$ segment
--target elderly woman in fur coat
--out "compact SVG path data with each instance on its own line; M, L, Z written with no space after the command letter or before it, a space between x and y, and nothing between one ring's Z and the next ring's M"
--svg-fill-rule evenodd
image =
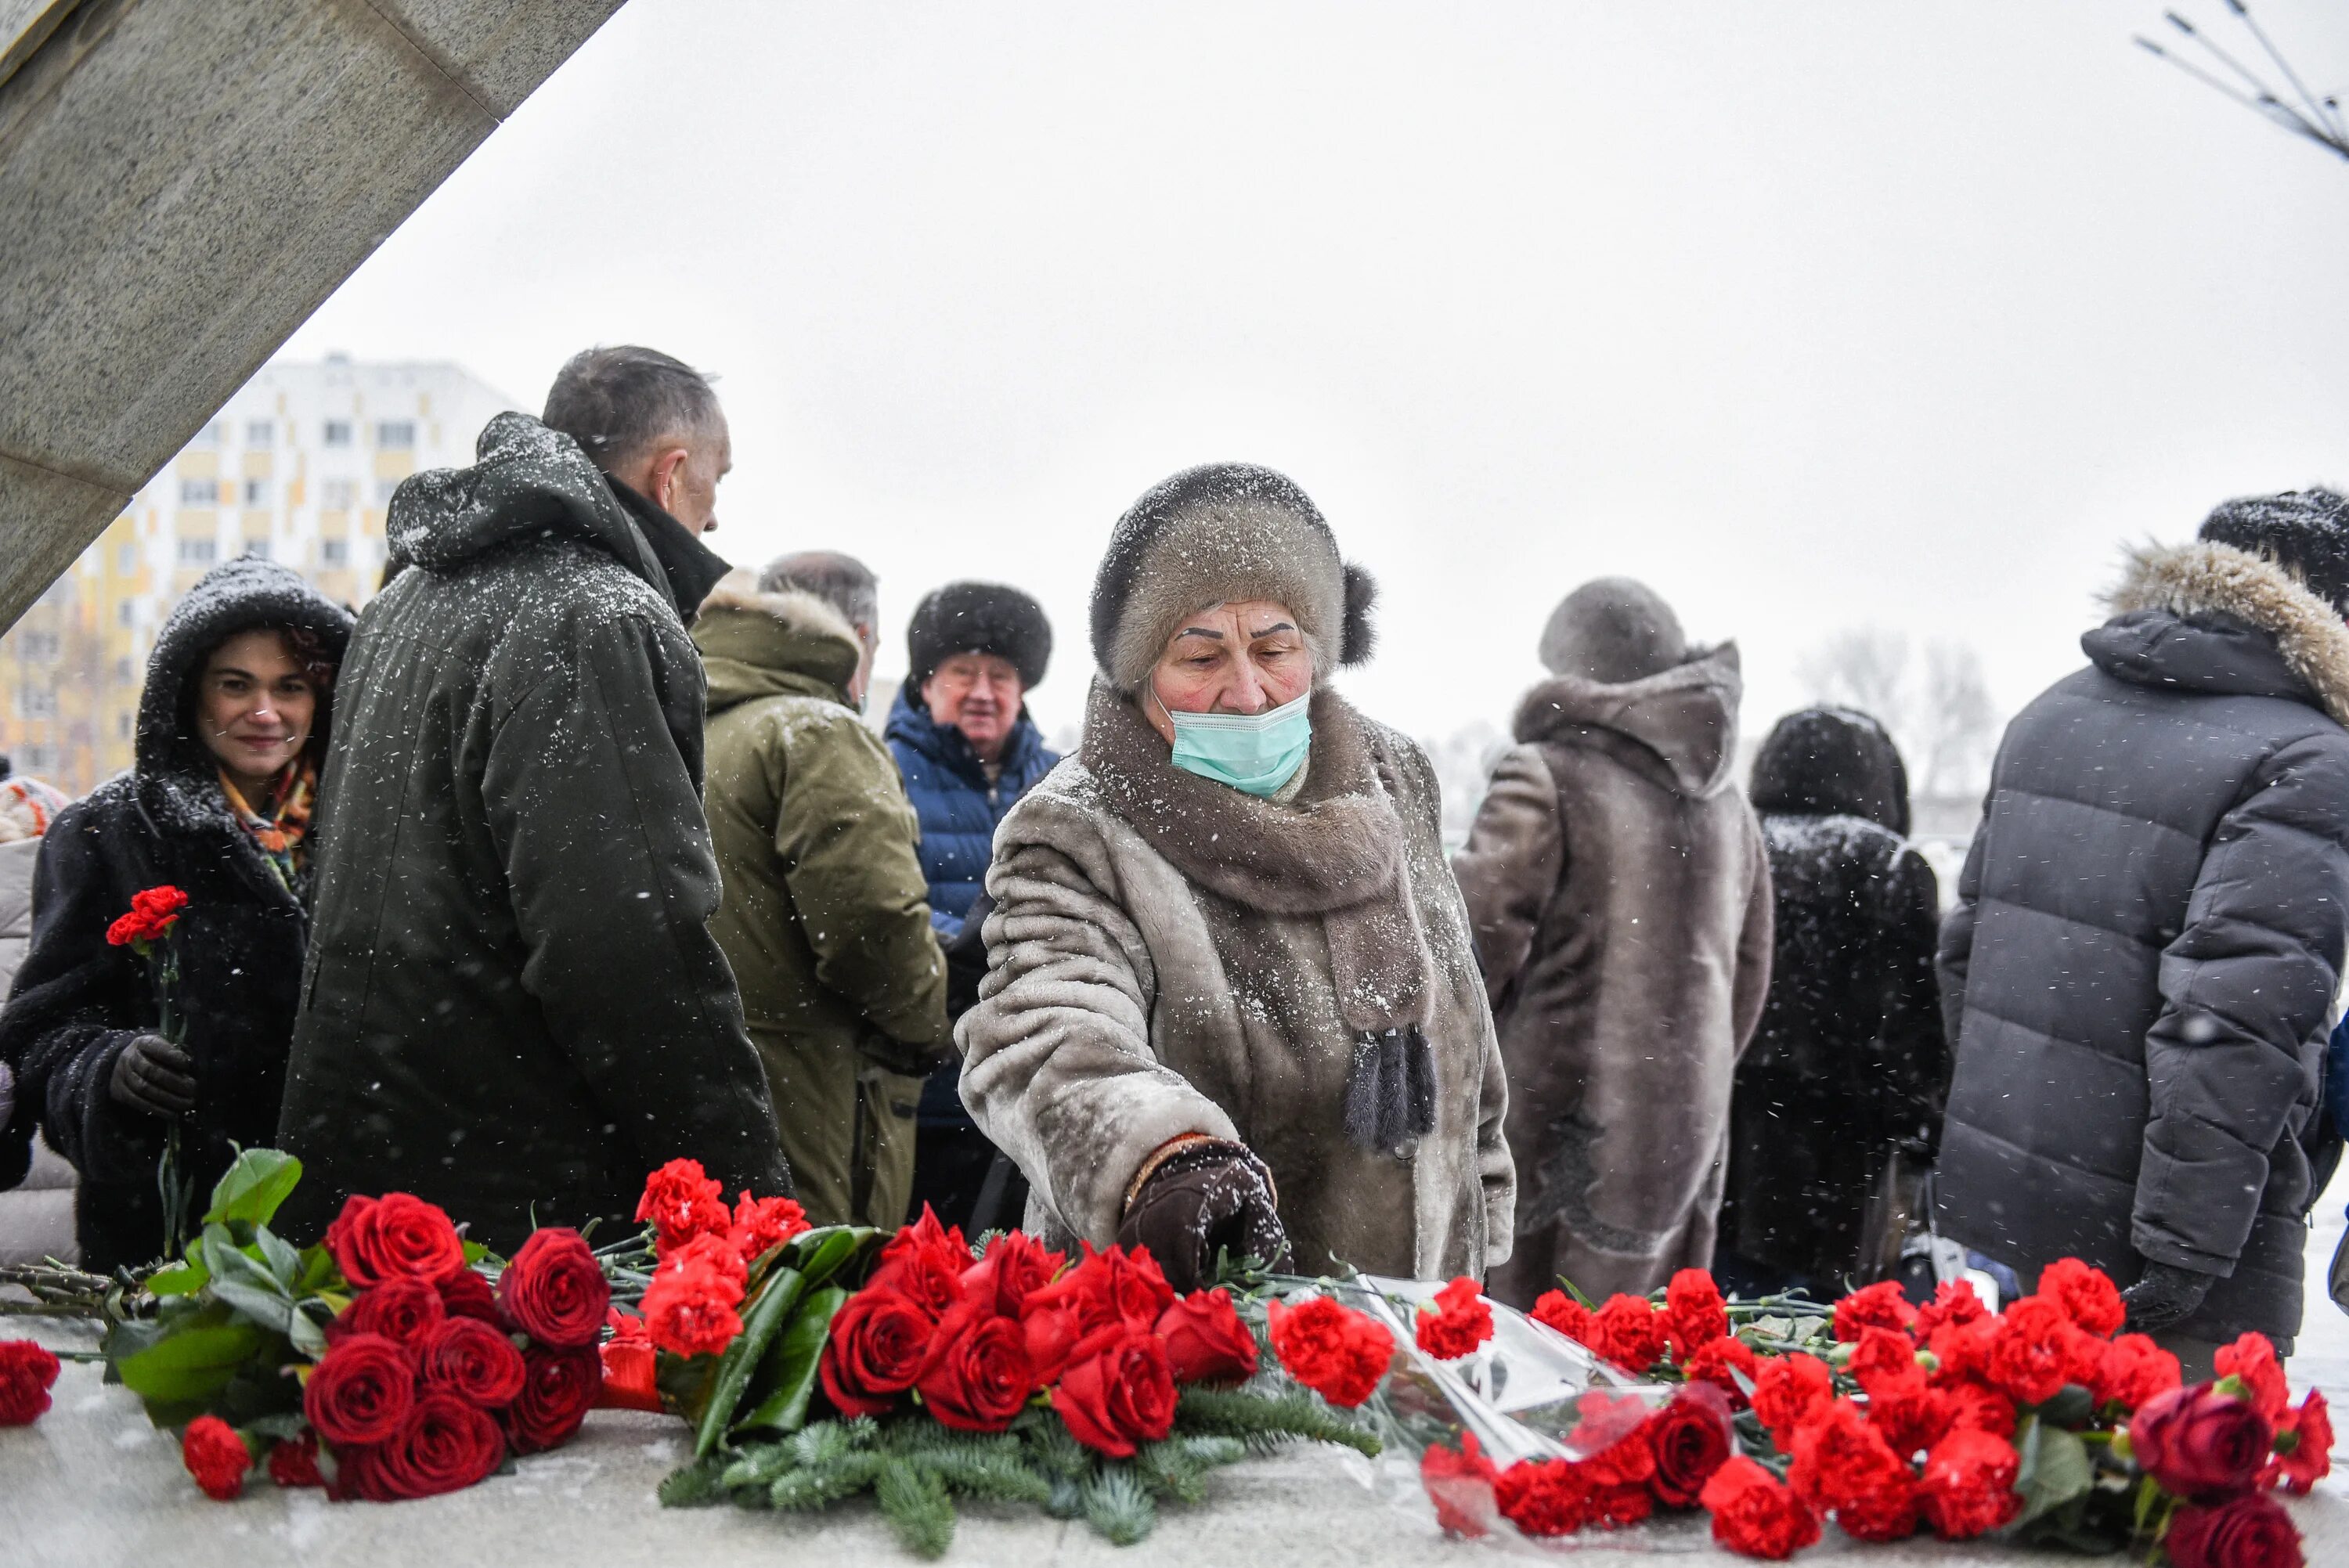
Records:
M1117 524L1092 592L1092 636L1098 668L1081 747L1005 818L988 879L989 974L958 1029L964 1101L1032 1183L1027 1224L1055 1243L1145 1245L1182 1290L1213 1276L1218 1254L1423 1277L1478 1274L1508 1254L1514 1192L1501 1062L1460 899L1441 856L1437 788L1426 758L1412 742L1363 717L1326 684L1333 667L1368 655L1371 582L1341 561L1328 524L1295 483L1262 468L1216 464L1179 473L1144 494Z

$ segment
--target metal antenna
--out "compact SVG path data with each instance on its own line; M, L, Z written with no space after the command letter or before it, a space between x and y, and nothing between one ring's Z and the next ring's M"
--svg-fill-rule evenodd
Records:
M2165 19L2246 85L2240 88L2149 38L2136 35L2133 42L2225 97L2250 108L2280 127L2349 160L2349 126L2342 122L2337 97L2327 97L2321 105L2250 15L2245 0L2223 1L2251 33L2308 108L2306 115L2279 96L2258 75L2174 10L2165 12Z

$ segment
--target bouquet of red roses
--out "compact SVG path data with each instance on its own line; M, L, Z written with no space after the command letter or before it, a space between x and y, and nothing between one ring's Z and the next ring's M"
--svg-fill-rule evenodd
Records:
M408 1194L350 1198L321 1243L299 1250L273 1233L268 1222L300 1179L300 1162L275 1150L244 1150L218 1185L183 1261L147 1278L153 1315L118 1316L103 1341L109 1376L140 1396L156 1425L182 1428L182 1460L205 1493L223 1501L237 1497L257 1464L280 1486L324 1486L332 1498L389 1501L463 1489L495 1472L509 1456L556 1447L571 1439L601 1389L599 1352L611 1292L602 1264L574 1230L539 1230L503 1264L462 1237L443 1210Z
M605 1358L637 1399L647 1392L639 1357L649 1348L652 1393L697 1426L696 1459L663 1483L663 1502L810 1510L870 1491L908 1549L935 1557L951 1542L957 1496L1023 1502L1086 1521L1112 1542L1132 1542L1152 1530L1159 1501L1199 1501L1206 1471L1282 1439L1319 1438L1376 1452L1375 1437L1303 1390L1238 1387L1258 1376L1259 1344L1228 1289L1204 1290L1178 1299L1146 1251L1088 1251L1074 1263L1022 1233L998 1233L976 1249L929 1212L892 1236L848 1227L788 1233L764 1249L696 1166L679 1161L654 1174L639 1215L654 1224L658 1259L637 1322L624 1320Z

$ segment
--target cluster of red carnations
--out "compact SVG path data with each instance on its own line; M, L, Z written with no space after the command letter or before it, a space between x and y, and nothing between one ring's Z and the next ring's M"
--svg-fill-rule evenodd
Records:
M51 1408L51 1390L62 1369L57 1357L36 1341L22 1339L0 1341L0 1427L30 1425Z
M1818 1541L1826 1519L1864 1542L1896 1542L1928 1528L1945 1540L1970 1540L2013 1522L2022 1509L2016 1438L2020 1416L2076 1386L2088 1395L2084 1426L2125 1429L2119 1449L2180 1503L2163 1542L2174 1568L2256 1568L2301 1561L2297 1532L2269 1491L2304 1492L2328 1470L2332 1432L2323 1396L2313 1390L2294 1408L2270 1342L2250 1334L2218 1352L2216 1382L2182 1388L2178 1361L2145 1335L2119 1333L2127 1315L2116 1289L2103 1273L2067 1258L2044 1271L2036 1293L1993 1315L1964 1283L1947 1284L1920 1310L1889 1281L1849 1295L1833 1306L1834 1362L1799 1352L1764 1357L1733 1336L1724 1301L1709 1274L1692 1269L1675 1275L1661 1302L1619 1295L1594 1310L1555 1291L1539 1299L1532 1316L1628 1371L1683 1378L1682 1389L1651 1414L1629 1396L1585 1395L1573 1441L1587 1459L1521 1462L1497 1472L1475 1447L1429 1449L1423 1471L1444 1524L1461 1533L1481 1533L1480 1492L1524 1533L1548 1536L1637 1522L1657 1506L1706 1509L1716 1541L1744 1554L1778 1560ZM1463 1281L1420 1322L1420 1343L1433 1354L1464 1354L1481 1339ZM1738 1453L1732 1413L1750 1406L1770 1442L1756 1455Z
M302 1369L304 1431L268 1445L261 1461L280 1487L324 1486L333 1498L390 1501L462 1490L495 1472L507 1456L549 1449L568 1441L597 1399L602 1377L597 1344L605 1325L611 1289L599 1264L578 1232L565 1228L539 1229L523 1243L492 1284L466 1262L461 1238L443 1210L409 1194L349 1198L324 1241L351 1291L350 1303L326 1329L326 1351ZM225 1501L240 1494L261 1446L214 1415L191 1422L183 1436L182 1460L205 1493Z
M109 924L107 942L115 946L129 945L141 947L165 935L189 903L188 894L175 886L160 885L140 891L133 895L131 909Z
M616 1348L607 1349L607 1367L632 1393L622 1402L659 1408L651 1392L653 1348L688 1357L721 1353L743 1330L740 1313L751 1265L771 1249L810 1229L802 1206L790 1198L755 1198L746 1190L730 1208L719 1183L696 1160L674 1159L649 1175L635 1216L655 1229L657 1267L641 1300L642 1319L614 1314Z

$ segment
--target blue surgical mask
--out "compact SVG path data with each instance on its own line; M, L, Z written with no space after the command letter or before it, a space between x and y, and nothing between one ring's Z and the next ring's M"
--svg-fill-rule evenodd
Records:
M1309 690L1293 701L1256 715L1175 712L1164 707L1175 731L1171 759L1175 767L1259 798L1271 797L1290 781L1306 760L1310 747Z

